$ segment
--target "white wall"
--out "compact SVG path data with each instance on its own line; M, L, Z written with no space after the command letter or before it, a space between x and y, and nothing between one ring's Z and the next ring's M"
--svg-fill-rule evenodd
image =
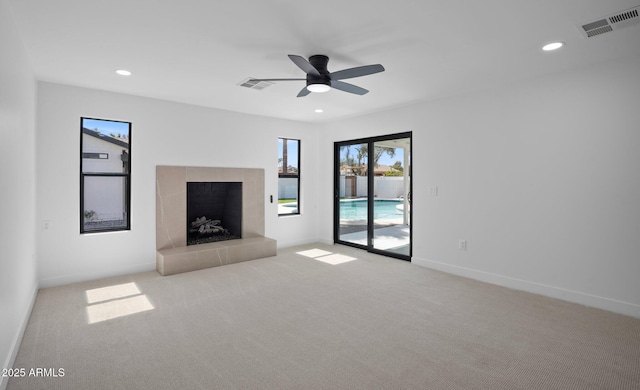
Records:
M0 246L2 250L0 257L0 369L10 367L13 363L38 287L35 253L36 220L35 181L35 135L36 83L8 6L4 0L0 0L0 114L0 178L2 183L0 193ZM5 388L8 379L0 377L0 389Z
M38 220L51 220L51 228L43 232L38 242L39 276L43 287L125 273L155 269L155 166L160 165L265 168L266 235L277 240L280 247L317 241L317 191L315 177L317 164L316 133L311 125L298 122L279 120L120 94L41 82L38 86L38 127L37 132L38 172ZM80 120L81 116L132 122L131 145L132 198L131 207L131 231L79 235L79 152ZM301 180L303 203L302 216L277 218L277 137L300 139L305 147L301 163L305 173ZM274 204L269 203L269 195L274 195Z
M104 158L83 158L83 168L84 172L121 172L125 171L123 168L122 153L128 153L128 147L119 146L100 138L97 138L91 135L83 134L82 139L82 143L83 153L90 153L105 154Z
M640 173L640 133L637 116L640 99L640 57L612 62L498 89L410 106L325 125L320 134L321 155L332 155L332 142L413 130L413 160L414 262L441 270L640 317ZM320 235L323 241L331 242L332 173L322 170L320 180ZM468 240L468 251L457 250L458 239ZM427 197L430 186L438 186L438 197Z

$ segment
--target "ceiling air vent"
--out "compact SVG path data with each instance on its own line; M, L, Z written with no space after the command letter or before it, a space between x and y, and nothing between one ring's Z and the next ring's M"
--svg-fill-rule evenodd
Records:
M264 81L260 81L256 80L250 77L237 84L239 86L253 89L258 90L262 90L272 85L273 85L273 83Z
M640 10L640 6L638 6L633 8L606 16L578 27L581 33L587 38L591 38L595 36L610 32L621 28L640 23L640 19L639 14Z

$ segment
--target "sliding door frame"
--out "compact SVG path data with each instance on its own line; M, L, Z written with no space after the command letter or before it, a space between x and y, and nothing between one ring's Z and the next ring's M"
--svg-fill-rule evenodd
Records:
M413 242L413 219L412 215L413 207L409 207L409 235L410 239L409 246L409 255L400 254L373 248L374 224L374 153L369 152L367 162L367 244L363 245L351 242L340 240L340 149L342 146L358 144L368 144L368 151L373 151L375 143L382 141L405 138L409 138L409 166L404 168L409 170L409 177L413 177L413 165L412 161L413 153L412 132L403 132L394 134L334 142L334 200L333 227L334 243L353 247L366 250L370 252L407 261L411 261ZM409 193L413 195L413 180L409 179Z

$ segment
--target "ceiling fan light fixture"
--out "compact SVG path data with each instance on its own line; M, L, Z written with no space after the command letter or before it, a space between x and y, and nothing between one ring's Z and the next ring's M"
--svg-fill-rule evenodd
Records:
M330 90L330 86L326 84L323 84L317 83L315 84L308 84L306 88L311 92L318 93L322 93L326 92Z

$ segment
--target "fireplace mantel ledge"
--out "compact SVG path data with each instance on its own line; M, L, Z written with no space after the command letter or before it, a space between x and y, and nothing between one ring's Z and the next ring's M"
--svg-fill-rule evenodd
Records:
M275 256L277 252L276 240L264 237L247 238L223 241L182 247L159 249L156 254L156 268L159 273L164 276L187 272L261 258Z

